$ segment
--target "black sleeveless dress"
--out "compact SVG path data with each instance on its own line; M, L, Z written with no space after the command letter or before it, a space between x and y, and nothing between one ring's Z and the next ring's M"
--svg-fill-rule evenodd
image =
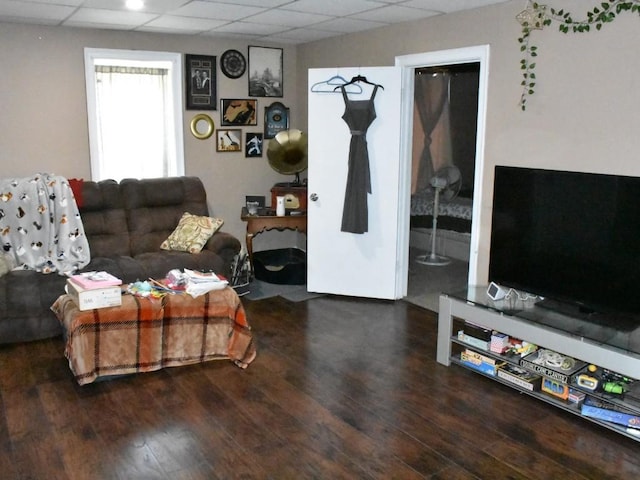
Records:
M344 87L341 88L345 104L345 111L342 117L349 127L351 132L351 136L349 156L348 173L343 211L341 231L352 233L364 233L368 231L368 212L367 195L371 193L370 169L366 136L367 130L376 117L374 99L379 85L375 85L370 98L366 100L353 100L349 99Z

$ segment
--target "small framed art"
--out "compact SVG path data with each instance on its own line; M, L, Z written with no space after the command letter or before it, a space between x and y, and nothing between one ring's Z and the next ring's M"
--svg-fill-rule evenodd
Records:
M185 57L186 64L185 68L186 76L186 110L217 110L216 73L216 56L194 55L186 54Z
M289 129L289 110L285 105L280 102L275 102L265 108L264 128L265 134L265 138L268 139L274 138L277 133L281 131Z
M263 150L263 134L255 132L246 132L245 137L245 157L261 157Z
M249 84L249 96L256 97L283 97L283 48L248 46Z
M218 129L216 132L216 152L238 152L242 151L242 133L240 129Z
M222 120L221 125L225 126L244 125L257 125L257 100L253 99L221 99L221 104Z

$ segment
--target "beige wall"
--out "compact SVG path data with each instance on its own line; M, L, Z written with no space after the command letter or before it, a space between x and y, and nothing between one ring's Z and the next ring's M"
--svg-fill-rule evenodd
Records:
M624 14L601 31L580 35L558 33L556 25L531 34L539 53L537 60L537 92L529 99L526 113L519 108L521 74L519 42L520 26L514 17L525 7L523 0L515 0L504 4L424 20L312 43L298 47L298 100L302 119L306 117L306 70L313 67L394 65L395 56L486 44L490 45L489 85L485 154L486 170L482 203L479 274L487 277L493 169L496 164L517 165L595 172L607 172L640 176L640 136L636 133L640 108L640 60L635 47L640 41L640 25L636 14ZM554 0L549 5L576 13L575 18L584 11L585 2Z
M0 23L0 177L22 177L38 172L50 172L69 177L90 178L90 166L84 73L84 47L152 50L220 56L226 49L233 48L247 54L248 43L228 39L49 27ZM290 181L292 177L279 175L268 166L266 151L262 158L245 158L244 153L215 153L215 139L197 140L190 133L190 120L199 111L186 111L184 115L185 165L186 174L201 177L207 190L212 214L225 219L224 229L243 239L245 227L239 217L245 194L270 195L270 188L275 182ZM298 116L295 108L296 62L295 47L279 46L284 48L284 98L258 98L258 127L244 127L242 131L263 131L264 107L275 101L281 101L291 108L291 126L295 128ZM218 70L218 98L248 98L247 74L236 80L228 79ZM217 128L220 124L220 114L218 110L206 112L214 119Z

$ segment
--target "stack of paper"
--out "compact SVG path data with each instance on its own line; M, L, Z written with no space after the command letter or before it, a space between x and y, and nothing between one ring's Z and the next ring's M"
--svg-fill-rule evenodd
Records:
M228 285L228 281L219 277L213 273L206 273L185 269L184 270L184 276L186 283L186 292L190 294L194 298L214 290L219 290L224 288Z

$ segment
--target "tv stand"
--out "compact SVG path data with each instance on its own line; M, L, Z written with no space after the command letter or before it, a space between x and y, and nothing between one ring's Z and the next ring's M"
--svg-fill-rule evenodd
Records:
M632 331L636 329L640 326L640 320L637 316L597 311L589 308L546 298L537 302L535 306L553 311L572 318L576 318L586 322L613 328L619 331Z
M473 346L459 340L454 329L454 324L472 323L537 345L620 374L624 376L640 380L640 358L636 337L640 337L640 332L617 332L618 337L629 337L625 348L620 348L621 340L613 338L613 329L591 324L585 326L581 320L533 306L519 310L510 310L511 314L504 313L495 302L491 301L486 294L486 287L470 287L467 291L450 294L441 294L439 302L437 353L437 361L441 364L447 366L454 363L464 366L460 360L460 352L466 348L500 359L499 355L480 350ZM625 427L619 426L600 420L584 416L578 407L539 391L530 391L503 380L496 376L487 376L492 379L586 419L638 441L640 438L626 431ZM589 338L595 335L594 330L608 330L604 333L615 345ZM640 416L640 405L617 401L625 408ZM560 328L552 326L555 322Z

